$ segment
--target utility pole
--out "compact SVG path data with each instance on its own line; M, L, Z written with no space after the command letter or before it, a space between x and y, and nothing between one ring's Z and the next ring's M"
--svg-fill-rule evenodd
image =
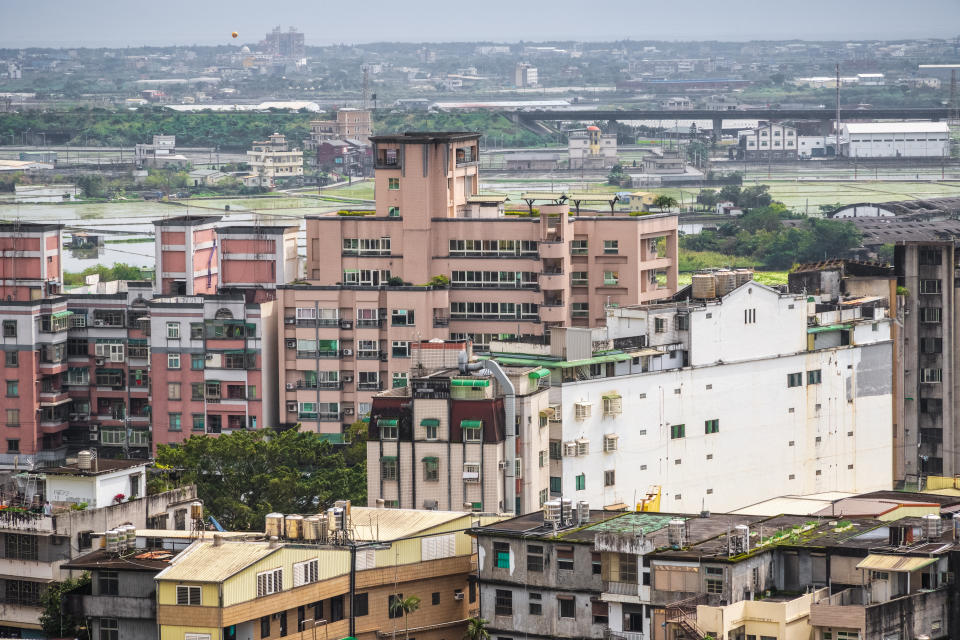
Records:
M839 62L836 65L836 142L835 157L840 158L840 87L841 85L839 69Z

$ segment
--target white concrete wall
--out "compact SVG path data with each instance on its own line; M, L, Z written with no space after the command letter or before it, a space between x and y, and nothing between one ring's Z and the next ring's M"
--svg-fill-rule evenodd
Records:
M848 134L845 155L856 158L898 157L942 157L949 156L949 134L933 132L886 132L882 133L858 133Z

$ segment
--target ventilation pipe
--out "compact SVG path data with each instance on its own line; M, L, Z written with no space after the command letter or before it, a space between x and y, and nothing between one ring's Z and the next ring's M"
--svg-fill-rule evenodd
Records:
M458 356L459 370L461 374L478 371L487 368L503 387L505 396L504 401L506 426L505 443L506 464L505 475L505 512L513 514L516 510L516 484L515 479L516 457L516 422L515 387L500 365L495 360L481 360L477 362L468 362L466 351L461 351Z

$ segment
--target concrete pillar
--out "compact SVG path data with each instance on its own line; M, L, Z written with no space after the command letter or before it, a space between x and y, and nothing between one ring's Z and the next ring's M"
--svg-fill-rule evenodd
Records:
M712 139L713 143L719 142L722 132L722 127L723 119L718 117L714 117L712 123Z

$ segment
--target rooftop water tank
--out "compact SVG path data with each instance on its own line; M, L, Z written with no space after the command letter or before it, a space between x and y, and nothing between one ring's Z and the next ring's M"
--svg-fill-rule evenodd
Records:
M265 533L268 538L272 537L276 537L278 538L283 535L284 518L283 514L277 513L269 513L265 519Z

